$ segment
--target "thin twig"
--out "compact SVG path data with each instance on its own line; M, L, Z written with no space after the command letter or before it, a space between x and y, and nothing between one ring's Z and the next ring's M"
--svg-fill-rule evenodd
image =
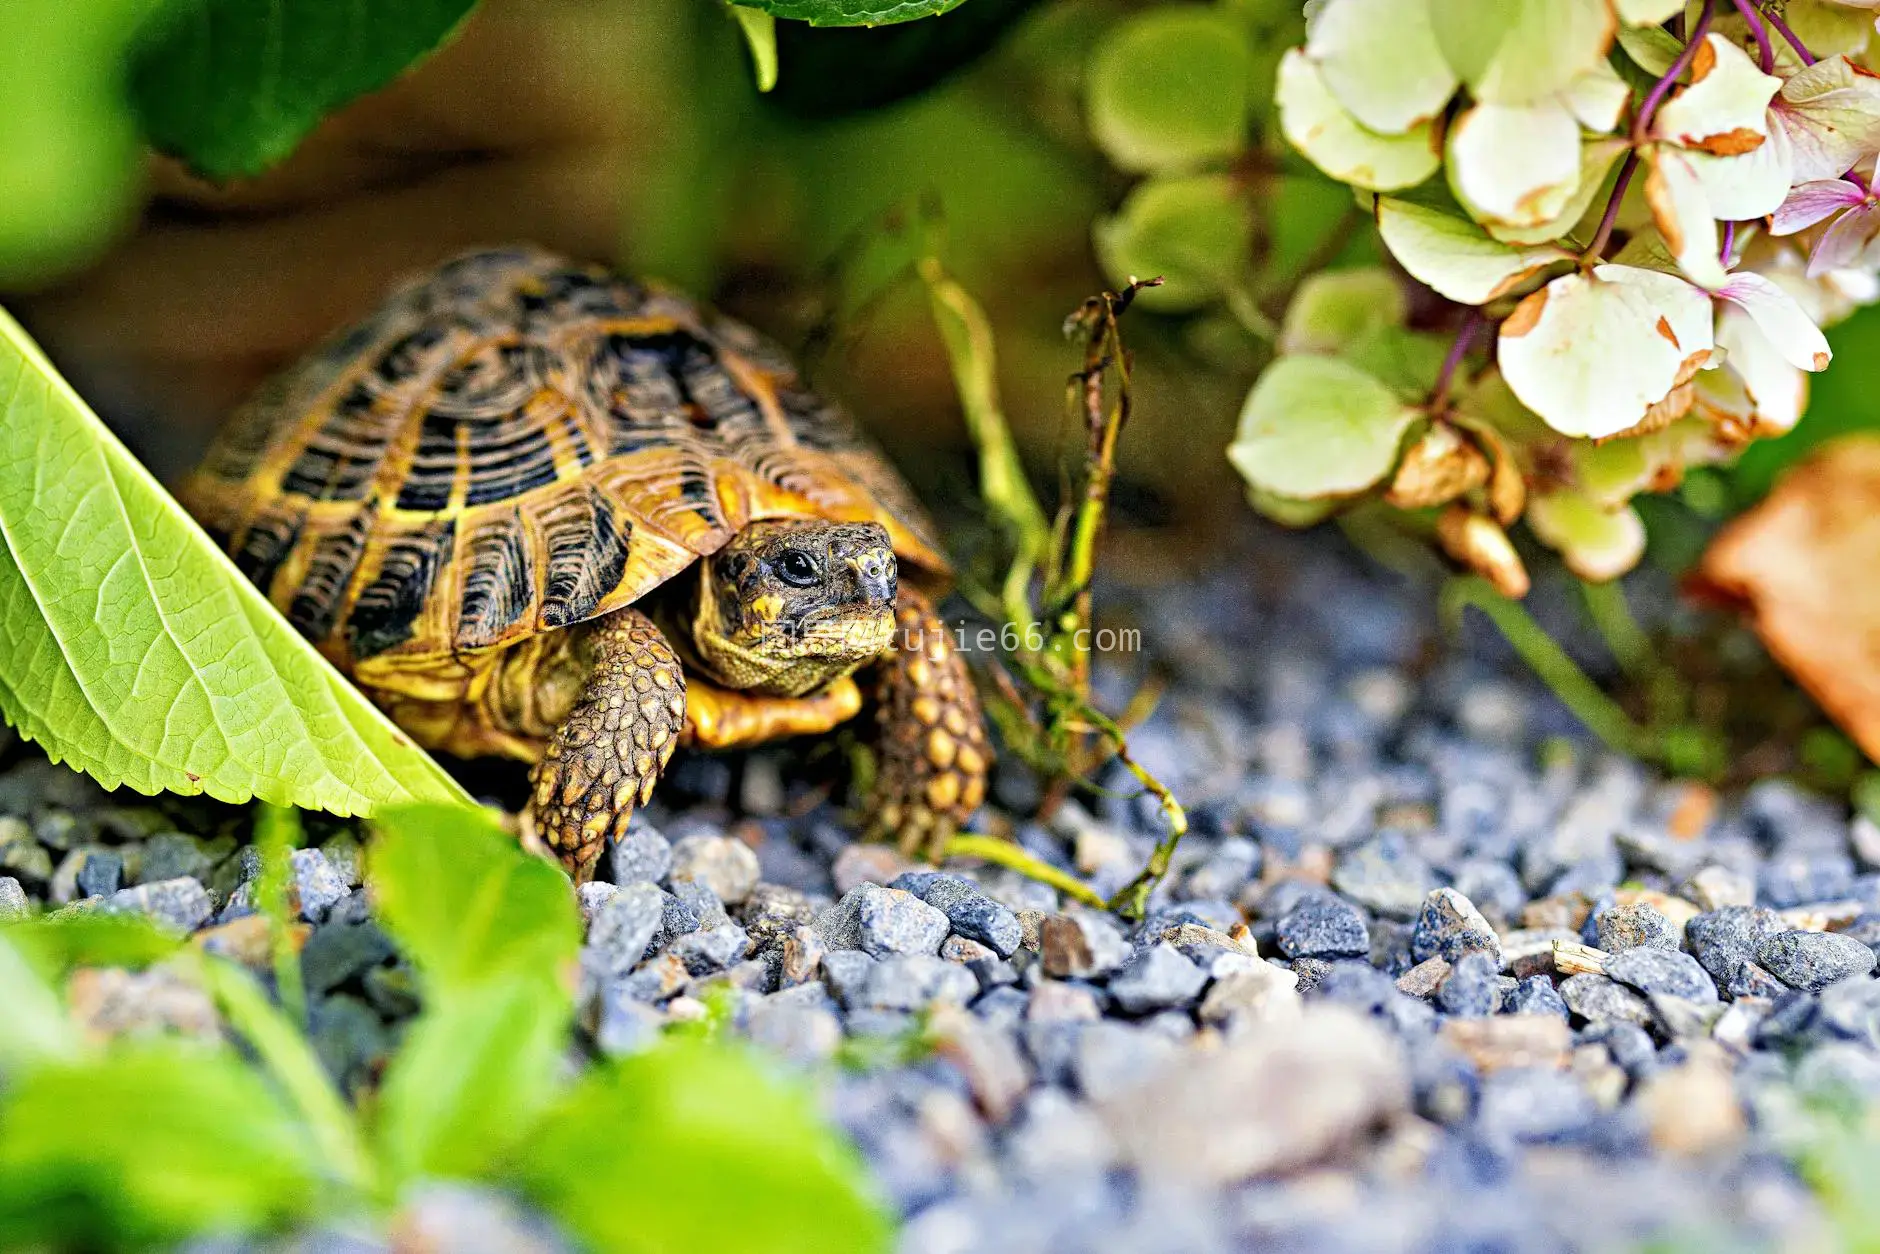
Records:
M1106 900L1091 887L1067 873L1034 856L1015 843L994 837L969 835L956 835L949 838L943 848L943 858L973 858L1003 866L1027 877L1055 888L1082 903L1098 909L1107 908Z
M1774 69L1775 56L1766 27L1760 18L1752 0L1734 0L1737 9L1746 22L1758 45L1760 70L1767 75Z
M1465 315L1442 365L1427 406L1430 413L1439 414L1446 405L1455 375L1483 323L1483 317L1478 309L1470 308Z
M1648 94L1634 121L1632 136L1635 145L1642 145L1649 137L1649 127L1657 109L1688 68L1706 37L1713 17L1713 0L1705 0L1704 6L1685 46L1673 63Z
M1812 67L1818 59L1778 13L1768 10L1764 15L1766 19L1793 48L1804 65Z
M1640 160L1635 150L1627 154L1595 234L1582 256L1582 263L1595 263L1601 260L1604 248L1610 240L1623 199Z

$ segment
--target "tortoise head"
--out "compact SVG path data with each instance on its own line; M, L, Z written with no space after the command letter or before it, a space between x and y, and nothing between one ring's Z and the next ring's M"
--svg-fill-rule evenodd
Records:
M706 563L692 633L699 659L714 678L726 686L788 696L801 696L881 655L891 641L895 623L896 561L887 531L879 524L796 519L750 523Z

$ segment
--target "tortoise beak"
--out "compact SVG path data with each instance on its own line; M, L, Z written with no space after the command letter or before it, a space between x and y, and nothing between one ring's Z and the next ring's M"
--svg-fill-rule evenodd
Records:
M897 572L893 552L885 549L870 549L849 559L849 565L858 599L870 608L893 608L897 590Z

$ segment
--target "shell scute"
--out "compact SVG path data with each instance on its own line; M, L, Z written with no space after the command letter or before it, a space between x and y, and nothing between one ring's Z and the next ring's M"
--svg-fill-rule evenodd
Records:
M297 627L344 667L370 662L375 676L447 672L456 660L619 609L722 545L753 518L801 516L884 523L904 560L939 574L946 569L928 519L903 482L840 410L806 390L779 349L742 324L704 314L683 297L525 247L467 254L396 290L380 309L265 386L231 419L181 496Z

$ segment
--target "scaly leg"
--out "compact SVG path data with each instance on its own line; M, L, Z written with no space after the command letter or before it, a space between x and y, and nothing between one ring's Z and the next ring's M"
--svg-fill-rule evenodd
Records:
M532 811L537 834L560 858L578 884L590 880L609 834L623 833L635 806L645 804L680 735L685 719L686 693L682 664L652 621L629 606L592 623L585 645L592 658L591 672L571 712L555 731L532 773Z
M893 650L881 662L878 682L879 762L874 792L868 803L867 834L870 839L897 841L903 852L937 861L947 840L980 806L992 757L979 700L968 668L931 603L904 584L897 598L897 627Z

